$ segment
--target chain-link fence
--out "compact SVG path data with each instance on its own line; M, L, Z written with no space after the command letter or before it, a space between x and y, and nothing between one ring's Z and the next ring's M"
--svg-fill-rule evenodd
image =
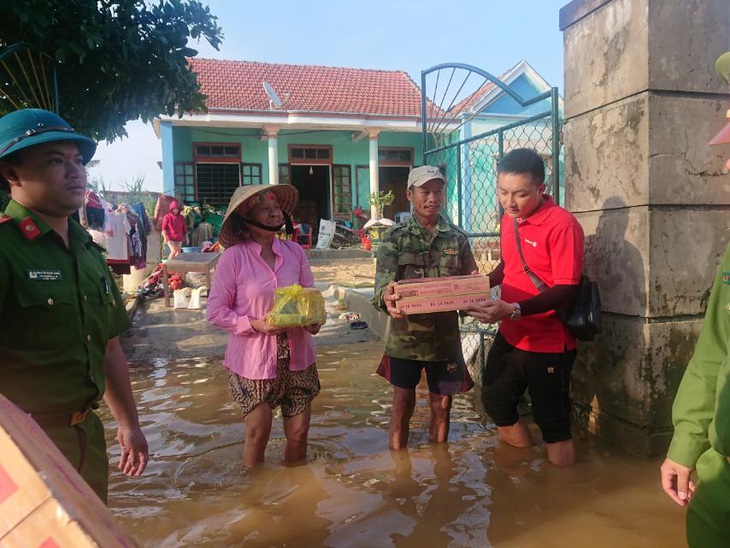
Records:
M557 88L524 99L500 80L481 70L467 65L450 64L434 67L422 73L423 111L428 113L423 125L424 163L440 167L448 179L446 210L451 219L468 234L480 272L489 273L500 263L500 221L502 213L497 193L497 165L502 156L511 150L524 147L535 149L545 160L547 190L559 204L562 200L562 160L560 152L560 123ZM461 321L464 353L467 360L479 368L483 367L487 350L496 331L496 325L484 325L467 316ZM511 101L523 112L506 116L491 111L499 100Z

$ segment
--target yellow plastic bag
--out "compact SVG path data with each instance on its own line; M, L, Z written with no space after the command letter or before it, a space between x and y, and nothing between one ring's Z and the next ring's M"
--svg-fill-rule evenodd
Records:
M326 320L325 301L320 291L314 288L304 288L297 284L275 289L273 308L267 314L267 320L269 324L280 327L299 327L317 324L324 324Z

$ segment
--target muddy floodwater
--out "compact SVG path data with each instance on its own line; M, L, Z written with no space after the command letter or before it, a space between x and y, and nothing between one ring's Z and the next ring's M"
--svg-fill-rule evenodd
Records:
M128 479L114 471L110 487L110 510L142 547L215 547L234 546L267 547L657 547L668 548L685 546L683 511L660 492L657 461L638 460L592 440L578 440L579 462L572 468L558 469L545 461L544 448L510 449L498 444L495 428L484 418L474 393L455 397L449 445L430 446L426 434L427 412L424 389L420 388L408 452L391 453L387 446L387 425L391 395L389 384L373 373L383 342L371 342L319 347L318 365L323 390L314 403L307 465L291 468L280 465L283 437L280 415L275 421L265 466L250 472L241 467L241 451L244 432L239 410L231 401L225 371L219 358L182 358L132 364L133 386L152 453L150 465L142 478ZM112 467L118 464L118 452L107 413Z

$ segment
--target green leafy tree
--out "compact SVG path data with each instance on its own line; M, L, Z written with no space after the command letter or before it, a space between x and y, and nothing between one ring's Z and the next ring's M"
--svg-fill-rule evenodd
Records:
M159 115L205 110L204 99L195 74L190 71L187 58L197 55L197 50L188 47L189 41L200 42L201 38L218 50L223 35L216 18L199 0L14 0L2 2L0 21L0 49L22 42L31 45L33 51L41 52L56 62L59 91L59 113L78 130L99 139L111 140L125 135L124 126L126 122L140 118L147 123ZM18 108L5 99L0 87L0 115ZM17 61L28 65L23 69L33 69L32 57L20 54ZM10 79L0 71L0 86L5 86Z

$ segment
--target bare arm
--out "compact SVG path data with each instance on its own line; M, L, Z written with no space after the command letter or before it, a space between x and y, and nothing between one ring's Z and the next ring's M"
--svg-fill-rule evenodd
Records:
M118 337L114 337L107 343L106 354L104 363L106 376L105 392L104 399L116 421L118 425L117 438L121 447L120 469L125 475L136 476L141 475L147 465L149 454L147 441L140 427L136 405L133 397L127 362Z

